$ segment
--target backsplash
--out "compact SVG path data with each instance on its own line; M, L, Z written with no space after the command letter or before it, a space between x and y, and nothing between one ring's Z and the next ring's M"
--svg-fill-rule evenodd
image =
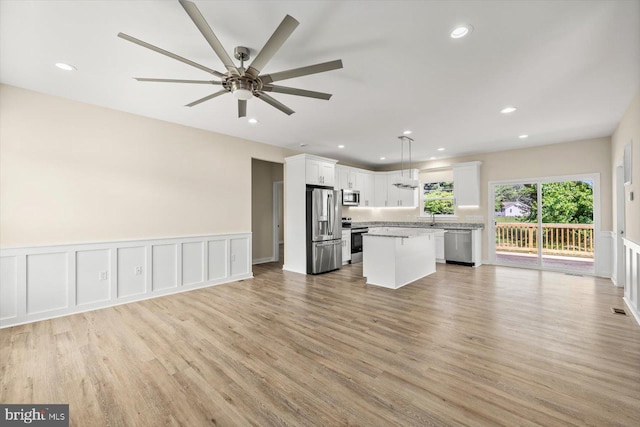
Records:
M405 222L426 221L431 221L431 218L423 218L419 217L420 212L419 208L377 208L353 207L343 206L342 217L351 217L354 222L387 221ZM480 211L478 209L469 210L470 215L461 215L455 218L446 219L444 218L436 218L438 223L446 222L461 223L459 222L470 223L484 223L485 217L476 213Z

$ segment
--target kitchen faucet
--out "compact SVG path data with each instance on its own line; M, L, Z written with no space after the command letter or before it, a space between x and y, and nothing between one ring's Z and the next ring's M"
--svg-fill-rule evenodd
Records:
M431 215L432 220L431 222L431 226L435 226L435 213L432 212Z

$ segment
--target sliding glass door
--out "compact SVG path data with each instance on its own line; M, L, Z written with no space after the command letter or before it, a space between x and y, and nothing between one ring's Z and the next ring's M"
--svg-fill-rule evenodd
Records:
M595 249L594 238L594 177L585 175L576 180L572 177L535 179L524 181L490 183L490 192L493 202L493 223L489 230L490 246L490 258L495 264L546 269L577 273L593 274Z
M542 232L541 236L542 246L542 252L541 256L542 266L546 268L577 272L594 273L594 231L593 180L580 180L578 181L560 181L543 183L541 189Z

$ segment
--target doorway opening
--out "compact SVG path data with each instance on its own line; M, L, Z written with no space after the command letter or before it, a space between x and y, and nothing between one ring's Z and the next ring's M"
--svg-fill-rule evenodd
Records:
M599 231L599 181L597 173L588 175L540 178L527 180L494 182L490 183L490 196L493 203L491 215L494 219L490 232L490 257L494 264L523 267L591 275L595 274L596 238Z
M256 159L252 159L251 170L251 204L252 248L252 263L256 264L279 261L283 252L280 245L283 236L284 226L282 218L283 212L283 180L284 168L283 164Z

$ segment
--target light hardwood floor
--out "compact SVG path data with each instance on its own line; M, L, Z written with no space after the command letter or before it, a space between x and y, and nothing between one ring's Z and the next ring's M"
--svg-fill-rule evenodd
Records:
M632 318L611 314L610 306L623 307L622 292L607 280L486 265L476 269L439 264L437 273L396 291L364 285L359 264L321 276L307 276L281 271L277 264L254 265L254 279L6 329L0 331L0 403L69 403L73 426L338 425L387 426L487 425L492 426L640 425L640 328Z

